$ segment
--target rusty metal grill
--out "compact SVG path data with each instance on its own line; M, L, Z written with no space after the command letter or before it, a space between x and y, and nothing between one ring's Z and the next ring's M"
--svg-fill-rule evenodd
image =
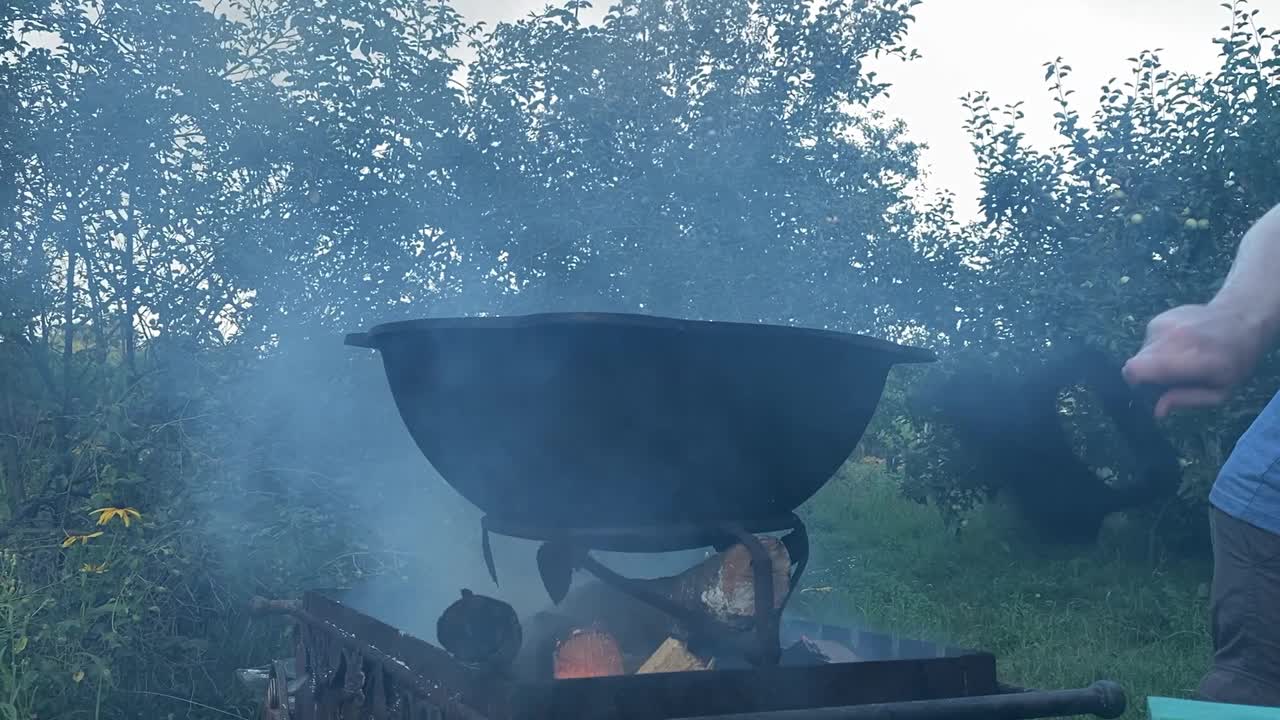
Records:
M296 619L294 670L277 661L269 674L263 720L548 720L555 719L644 720L840 718L910 718L1014 720L1092 713L1112 719L1124 711L1123 691L1109 683L1055 693L1027 692L999 684L993 655L886 635L794 621L784 611L809 557L807 535L793 512L827 482L857 444L879 401L889 369L900 363L931 362L932 353L867 337L784 326L691 321L635 315L572 313L509 318L431 319L389 323L347 337L347 344L379 351L394 400L411 438L448 484L484 512L484 558L496 583L489 531L539 541L538 566L552 603L566 599L573 573L580 569L665 613L682 627L670 637L700 647L718 663L694 671L617 673L616 666L544 680L499 661L523 634L513 612L485 615L485 602L463 590L437 647L345 605L341 592L309 592L299 602L273 604ZM627 579L594 560L588 551L656 552L710 546L729 559L728 549L744 547L753 578L728 584L751 613L726 613L699 600L723 591L728 564L697 566L674 580L697 579L704 584L663 594L649 581ZM851 654L785 662L781 647L803 636L838 642ZM756 533L791 530L767 548ZM779 605L774 581L787 583Z
M1042 718L1091 713L1106 718L1119 717L1125 705L1122 691L1108 683L1056 693L1030 692L1002 685L997 679L995 658L989 653L948 647L903 637L788 619L781 630L785 643L804 637L838 642L869 660L816 666L780 666L522 683L496 672L472 670L457 663L445 651L343 604L340 593L310 592L294 607L296 652L293 683L278 677L280 687L291 687L286 710L264 708L263 718L299 720L545 720L556 718L598 718L602 720L661 720L720 717L729 720L821 718ZM286 672L277 662L271 674L278 676Z

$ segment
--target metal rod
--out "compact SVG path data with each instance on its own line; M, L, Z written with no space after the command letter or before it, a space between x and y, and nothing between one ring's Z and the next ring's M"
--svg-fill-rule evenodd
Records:
M755 657L750 659L756 664L767 666L778 666L781 654L778 615L774 608L774 589L772 559L760 540L737 525L725 525L726 530L734 535L747 551L751 560L753 575L753 617L758 644Z
M1018 693L842 707L728 714L679 718L672 720L1025 720L1083 715L1091 715L1108 720L1120 717L1126 709L1126 697L1122 687L1110 681L1099 681L1086 688L1055 691L1030 691Z

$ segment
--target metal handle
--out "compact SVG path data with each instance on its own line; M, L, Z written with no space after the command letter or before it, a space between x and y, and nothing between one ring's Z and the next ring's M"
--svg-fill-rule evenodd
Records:
M683 718L679 720L1025 720L1083 715L1093 715L1104 720L1119 718L1126 710L1126 696L1122 687L1111 681L1099 681L1086 688L1056 691L1029 691L992 695L828 708L730 714Z
M372 344L368 333L350 333L345 336L344 345L371 349L376 349L374 345Z

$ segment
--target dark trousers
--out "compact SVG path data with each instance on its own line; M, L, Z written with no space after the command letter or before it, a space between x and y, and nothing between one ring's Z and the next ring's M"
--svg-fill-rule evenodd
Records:
M1249 705L1280 706L1280 536L1263 530L1212 508L1210 518L1214 563L1211 597L1211 628L1214 650L1211 668L1201 681L1198 692L1202 699L1215 702Z

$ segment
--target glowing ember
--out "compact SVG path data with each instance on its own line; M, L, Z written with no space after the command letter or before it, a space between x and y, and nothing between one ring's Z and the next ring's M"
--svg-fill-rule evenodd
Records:
M608 633L598 630L575 630L566 638L560 642L556 650L554 665L554 678L561 679L600 677L624 674L622 653L616 640Z

